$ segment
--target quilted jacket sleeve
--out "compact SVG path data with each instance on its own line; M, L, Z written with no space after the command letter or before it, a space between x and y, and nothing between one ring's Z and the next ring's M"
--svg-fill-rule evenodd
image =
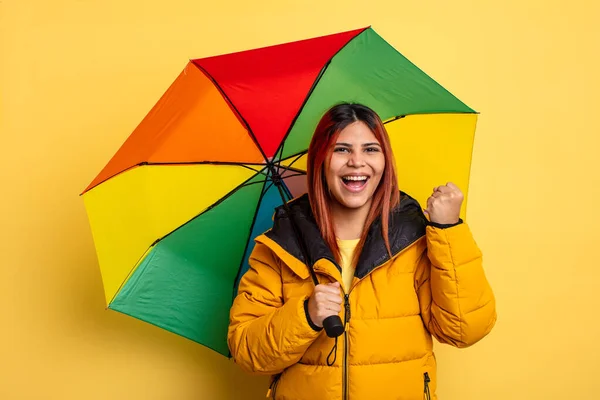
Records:
M315 330L309 325L304 306L307 297L294 298L284 302L282 290L281 269L271 251L263 244L257 243L249 259L250 268L241 279L238 294L233 303L230 313L230 322L228 332L228 344L234 360L241 368L250 373L261 374L276 374L299 361L307 349L318 336L320 332Z
M415 277L422 318L428 330L438 341L461 348L471 346L487 335L495 325L496 319L495 297L485 275L482 263L482 254L475 242L467 223L463 223L452 227L444 229L428 226L426 231L427 249L421 257Z

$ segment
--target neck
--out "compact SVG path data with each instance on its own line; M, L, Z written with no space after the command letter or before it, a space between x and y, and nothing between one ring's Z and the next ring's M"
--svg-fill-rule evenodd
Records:
M335 233L337 238L343 240L359 239L363 232L365 224L371 205L371 201L370 201L362 207L357 209L352 209L346 208L335 202L332 206L332 214Z

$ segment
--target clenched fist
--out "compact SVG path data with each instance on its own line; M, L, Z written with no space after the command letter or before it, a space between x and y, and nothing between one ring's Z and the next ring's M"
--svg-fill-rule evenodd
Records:
M464 199L464 196L460 189L454 184L450 182L444 185L434 188L433 193L427 201L427 208L425 211L429 216L431 222L442 224L454 224L459 222L461 205Z
M310 318L314 325L320 328L323 326L323 321L328 317L334 315L338 315L341 311L342 300L339 281L334 283L324 284L320 284L316 286L308 302L308 310Z

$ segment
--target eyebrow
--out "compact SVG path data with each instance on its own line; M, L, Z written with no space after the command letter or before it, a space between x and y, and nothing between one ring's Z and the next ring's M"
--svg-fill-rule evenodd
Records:
M369 142L371 143L366 143L361 146L364 147L377 146L381 147L382 146L378 143L376 142ZM351 147L352 147L352 145L348 143L343 142L339 142L335 144L338 146Z

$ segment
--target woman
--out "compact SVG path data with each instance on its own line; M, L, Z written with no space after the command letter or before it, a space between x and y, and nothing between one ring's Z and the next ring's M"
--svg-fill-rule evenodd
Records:
M228 342L234 360L247 372L273 375L270 394L275 399L350 399L354 400L413 399L436 399L436 362L432 349L432 335L440 342L461 348L473 345L489 333L496 321L495 300L482 268L482 257L466 223L458 218L464 194L452 183L434 188L424 213L415 199L399 191L389 138L380 119L374 111L362 105L342 104L329 109L318 124L308 151L308 194L288 203L305 241L309 260L318 276L320 284L314 285L287 213L281 207L275 214L273 228L257 238L250 260L250 268L241 281L231 312ZM339 341L327 336L322 322L331 315L340 315L345 324L345 330Z

